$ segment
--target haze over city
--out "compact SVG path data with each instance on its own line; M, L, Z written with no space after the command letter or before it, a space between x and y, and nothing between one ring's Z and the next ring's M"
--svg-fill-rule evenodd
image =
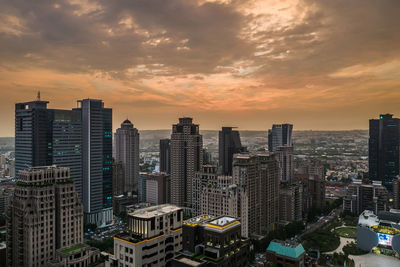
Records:
M53 108L71 108L76 106L76 100L84 98L104 99L105 105L114 109L113 128L117 128L124 119L129 118L138 129L169 129L178 117L190 116L205 129L218 129L224 125L234 125L243 130L266 130L272 123L287 122L295 124L295 130L328 130L367 129L369 119L384 113L400 114L400 37L398 33L400 5L399 1L265 1L261 0L191 1L186 0L110 1L69 0L60 2L44 1L0 1L0 86L2 94L0 101L1 136L14 136L14 103L33 100L40 89L43 100L48 100Z

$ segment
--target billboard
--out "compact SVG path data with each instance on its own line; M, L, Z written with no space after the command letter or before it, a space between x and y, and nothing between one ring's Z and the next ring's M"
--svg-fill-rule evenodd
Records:
M378 244L385 246L387 246L391 247L392 245L392 240L393 236L389 234L381 233L377 233L378 237Z

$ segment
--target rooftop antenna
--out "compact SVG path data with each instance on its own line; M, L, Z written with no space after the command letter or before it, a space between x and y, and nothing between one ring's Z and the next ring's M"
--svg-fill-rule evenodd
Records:
M38 91L37 96L37 101L40 101L40 91Z

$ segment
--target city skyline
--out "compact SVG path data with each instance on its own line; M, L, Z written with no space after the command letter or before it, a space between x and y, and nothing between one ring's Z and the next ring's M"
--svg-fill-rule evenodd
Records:
M0 104L1 136L13 136L13 104L32 100L40 89L42 98L63 109L74 105L77 99L86 98L101 99L115 111L113 130L127 117L140 129L167 129L177 118L188 116L195 118L202 128L216 130L224 126L236 126L244 130L264 130L274 123L283 122L295 124L297 130L331 130L368 129L368 120L384 113L400 114L400 87L399 69L400 63L399 35L394 34L400 26L398 18L399 1L314 1L308 0L278 1L244 0L203 0L193 1L175 0L167 2L159 0L111 3L107 1L79 1L72 0L59 3L26 3L22 1L1 2L0 39L0 86L2 93Z

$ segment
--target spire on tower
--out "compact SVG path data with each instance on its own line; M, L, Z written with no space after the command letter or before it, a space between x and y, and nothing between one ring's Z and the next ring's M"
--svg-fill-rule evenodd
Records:
M40 91L38 91L37 96L37 101L40 101Z

